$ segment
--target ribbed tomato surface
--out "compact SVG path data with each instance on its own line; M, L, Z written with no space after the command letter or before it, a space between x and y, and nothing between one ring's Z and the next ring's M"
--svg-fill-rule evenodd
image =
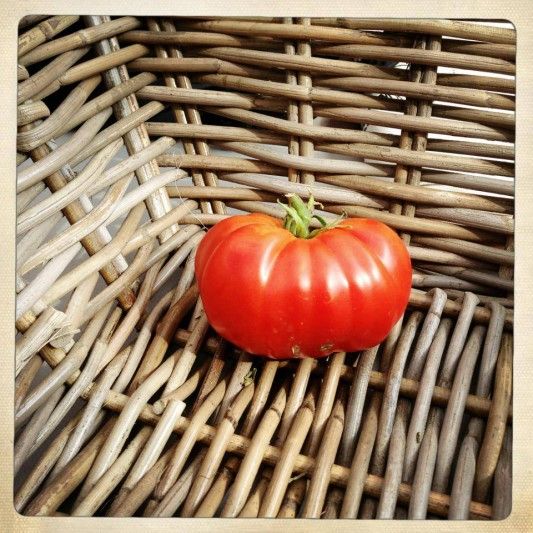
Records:
M308 239L298 238L284 228L280 220L261 214L232 216L218 223L207 232L197 251L195 267L200 293L209 322L220 335L250 353L274 358L321 357L336 351L356 351L374 346L382 341L404 312L408 301L412 277L410 257L404 244L395 232L381 222L369 219L344 219L340 225L323 231Z

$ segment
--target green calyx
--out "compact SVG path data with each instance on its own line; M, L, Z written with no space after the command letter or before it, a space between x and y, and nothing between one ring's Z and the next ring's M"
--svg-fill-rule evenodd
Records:
M307 239L315 236L319 233L337 226L344 217L344 215L329 223L322 217L314 213L314 209L317 205L323 207L320 203L315 201L313 195L310 195L307 205L297 194L290 193L286 195L288 199L288 205L284 204L278 200L278 202L287 213L284 219L284 227L294 235L299 238L303 238ZM310 224L314 218L320 223L321 227L310 231Z

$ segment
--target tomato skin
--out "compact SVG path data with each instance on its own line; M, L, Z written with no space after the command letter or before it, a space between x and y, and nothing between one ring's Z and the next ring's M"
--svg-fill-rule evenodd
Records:
M339 226L325 230L308 239L297 238L284 228L280 220L261 214L229 216L208 231L198 248L195 261L195 271L204 308L210 324L223 337L248 352L277 359L301 357L322 357L337 351L356 351L372 347L383 341L406 308L411 288L412 270L409 254L403 242L394 231L381 222L369 219L345 219Z

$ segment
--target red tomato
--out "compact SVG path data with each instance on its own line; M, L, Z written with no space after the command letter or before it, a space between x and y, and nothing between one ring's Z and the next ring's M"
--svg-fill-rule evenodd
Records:
M208 320L219 334L247 352L272 358L319 357L338 351L356 351L374 346L382 341L402 315L408 302L412 278L410 257L404 243L395 232L381 222L369 219L346 219L338 226L324 230L309 238L299 238L283 227L282 221L263 214L229 216L208 231L197 251L195 267L200 293Z

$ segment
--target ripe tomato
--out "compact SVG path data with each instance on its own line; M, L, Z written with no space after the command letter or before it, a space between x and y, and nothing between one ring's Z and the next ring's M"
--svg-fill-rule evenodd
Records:
M404 244L395 232L381 222L369 219L346 219L331 229L326 228L309 238L299 238L283 227L281 220L262 214L229 216L208 231L198 248L195 263L196 277L207 318L214 329L222 336L247 352L272 358L321 357L336 351L356 351L374 346L382 341L404 312L409 298L412 276L410 257Z

